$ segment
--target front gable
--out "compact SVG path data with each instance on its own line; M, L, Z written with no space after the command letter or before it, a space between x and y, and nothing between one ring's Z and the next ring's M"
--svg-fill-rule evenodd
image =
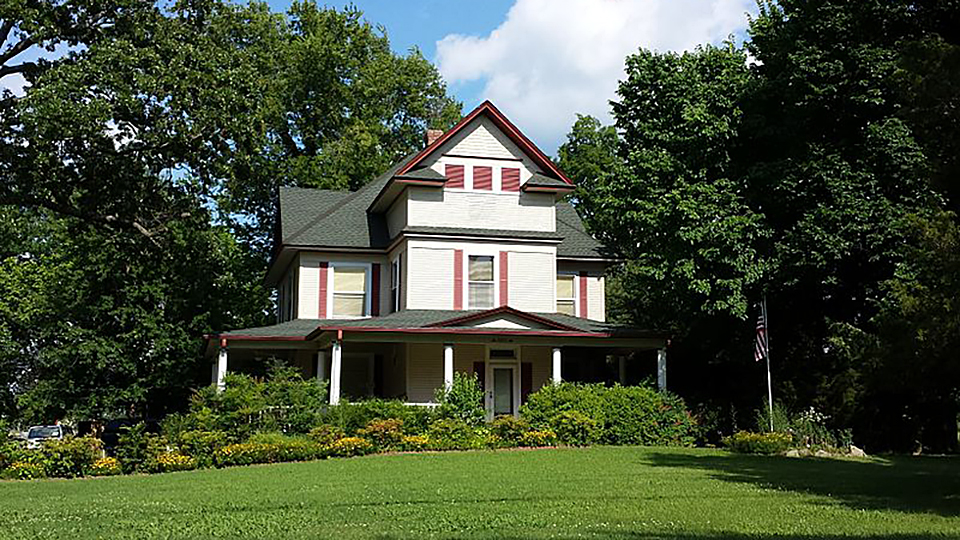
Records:
M490 310L473 313L433 323L427 326L441 328L495 328L508 329L577 331L578 329L565 324L530 313L506 306L502 306Z

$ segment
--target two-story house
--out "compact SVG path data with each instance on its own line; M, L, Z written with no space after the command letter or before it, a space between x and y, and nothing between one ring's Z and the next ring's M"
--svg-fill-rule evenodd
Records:
M228 368L258 373L268 357L283 358L301 367L305 375L329 381L330 402L368 396L403 399L411 403L431 403L437 388L451 383L455 371L477 374L485 390L488 414L515 414L526 395L552 380L600 380L613 370L624 381L628 358L655 357L659 384L665 387L666 335L605 323L604 271L614 262L584 228L574 208L563 198L574 189L569 179L493 105L486 101L447 132L430 131L425 149L405 158L357 192L281 188L274 255L266 279L278 289L279 322L273 326L230 331L210 336L208 352L215 381L221 384Z

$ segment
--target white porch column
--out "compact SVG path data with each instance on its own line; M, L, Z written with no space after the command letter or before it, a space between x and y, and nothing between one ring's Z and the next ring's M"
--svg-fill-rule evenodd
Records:
M552 350L552 380L554 384L559 384L562 380L561 365L562 367L562 351L560 347L554 347Z
M226 339L221 341L221 346L219 350L218 359L216 369L216 382L218 391L222 391L225 387L225 376L227 372L228 364L228 352Z
M454 373L454 348L453 344L444 344L443 368L444 378L444 388L448 390L452 388Z
M318 350L316 356L316 377L319 384L326 380L327 376L326 371L326 350Z
M336 405L340 402L341 380L342 349L340 341L332 341L331 373L329 391L329 401L330 405Z
M658 390L666 390L667 386L667 373L666 368L667 352L665 348L658 349L657 362L657 370Z

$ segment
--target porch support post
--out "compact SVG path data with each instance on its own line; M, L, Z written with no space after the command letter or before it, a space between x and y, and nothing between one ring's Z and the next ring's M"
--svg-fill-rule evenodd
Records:
M225 387L225 377L228 366L228 358L227 339L222 339L218 355L218 359L216 369L216 381L218 392L222 391Z
M666 390L667 386L667 369L666 365L667 357L667 352L665 348L658 349L657 362L657 370L658 390Z
M622 386L626 384L626 356L620 355L618 358L618 374L619 382Z
M317 351L316 356L316 377L319 384L326 380L327 376L326 371L326 351L321 349Z
M330 405L336 405L340 402L341 382L342 346L341 341L337 340L332 342L331 375L329 389L329 401Z
M552 375L551 379L554 384L559 384L562 380L561 365L562 367L562 350L559 346L552 349Z
M454 348L453 344L444 344L443 348L444 352L443 360L444 378L444 388L448 390L452 388L454 373Z

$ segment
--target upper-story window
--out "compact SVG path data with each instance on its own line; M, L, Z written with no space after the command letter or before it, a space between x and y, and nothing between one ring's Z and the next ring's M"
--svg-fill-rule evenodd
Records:
M494 256L469 256L468 279L468 290L469 308L474 309L486 309L494 307Z
M393 312L400 311L401 295L402 267L402 255L398 255L391 263L391 305Z
M333 264L332 303L332 317L363 317L368 315L367 296L367 266Z
M573 274L558 274L556 285L556 298L557 304L556 309L558 313L563 313L569 315L576 316L577 303L576 292L576 276Z

